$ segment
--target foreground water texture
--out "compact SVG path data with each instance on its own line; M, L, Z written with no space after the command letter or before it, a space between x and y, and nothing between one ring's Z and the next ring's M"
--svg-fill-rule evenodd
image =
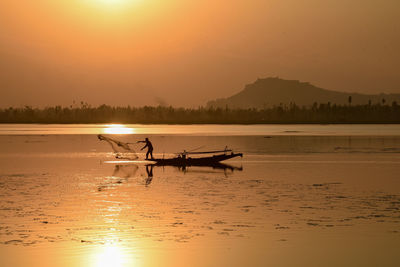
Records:
M144 266L400 266L400 226L400 129L397 125L289 126L115 126L84 125L78 126L2 125L0 131L0 266ZM201 147L212 149L229 147L243 153L245 157L227 161L231 168L219 169L204 167L177 168L173 167L147 167L141 152L137 161L115 160L108 144L97 139L98 134L129 133L112 137L133 143L148 136L153 143L157 157L168 157L179 151ZM140 153L141 146L133 146Z

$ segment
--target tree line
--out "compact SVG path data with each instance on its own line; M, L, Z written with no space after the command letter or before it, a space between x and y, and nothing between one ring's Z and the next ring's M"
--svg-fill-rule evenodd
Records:
M93 107L85 103L78 107L65 107L59 106L40 108L35 108L28 106L17 108L12 107L0 109L0 123L59 123L63 124L76 123L98 123L163 124L253 124L316 123L320 124L359 123L400 123L400 106L395 102L389 105L384 103L360 105L351 105L351 99L348 105L338 105L327 103L315 103L310 106L299 106L294 103L287 105L281 105L260 109L251 108L249 109L213 108L200 107L196 108L179 108L160 106L128 107L118 107L103 105Z

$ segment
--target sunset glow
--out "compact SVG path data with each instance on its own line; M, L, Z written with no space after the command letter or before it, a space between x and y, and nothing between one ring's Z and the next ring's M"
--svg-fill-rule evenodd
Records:
M258 78L275 77L305 81L329 90L364 93L399 92L399 82L397 68L399 60L397 49L400 39L396 31L399 27L398 13L400 1L387 1L384 5L377 1L368 0L359 5L356 1L345 5L340 1L268 1L252 0L248 1L116 0L60 0L56 1L40 0L2 0L0 4L0 42L3 68L0 74L0 83L3 93L0 102L0 107L34 105L32 106L69 105L75 100L87 102L93 106L102 104L139 106L164 104L168 105L190 107L204 106L208 101L230 96ZM39 92L43 97L35 97ZM316 40L310 45L310 39Z
M400 104L400 15L400 0L303 0L0 0L0 267L230 267L299 266L353 267L400 266Z

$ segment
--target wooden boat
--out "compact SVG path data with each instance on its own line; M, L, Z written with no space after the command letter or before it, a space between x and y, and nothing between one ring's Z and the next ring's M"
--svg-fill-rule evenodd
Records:
M176 157L172 158L160 159L156 159L148 160L155 162L155 165L162 166L209 166L213 167L214 166L218 166L222 163L219 162L226 160L237 157L241 157L244 155L241 153L235 153L231 150L222 150L218 151L194 152L185 152L181 153ZM224 151L224 153L210 156L198 157L194 158L188 156L194 154L202 154L219 153Z

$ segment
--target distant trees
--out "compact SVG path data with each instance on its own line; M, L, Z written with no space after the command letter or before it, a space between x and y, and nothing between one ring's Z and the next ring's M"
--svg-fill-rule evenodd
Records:
M390 105L372 104L370 100L367 105L351 105L351 98L349 98L349 105L339 105L328 103L315 103L311 106L299 106L294 103L259 109L254 108L244 109L233 109L226 106L222 108L208 108L200 107L196 109L176 108L163 106L125 107L115 107L107 105L101 105L97 107L91 107L88 103L83 103L78 107L68 107L56 106L39 109L28 106L21 108L11 108L0 109L0 123L132 123L155 124L255 124L282 123L400 123L400 106L395 102Z

